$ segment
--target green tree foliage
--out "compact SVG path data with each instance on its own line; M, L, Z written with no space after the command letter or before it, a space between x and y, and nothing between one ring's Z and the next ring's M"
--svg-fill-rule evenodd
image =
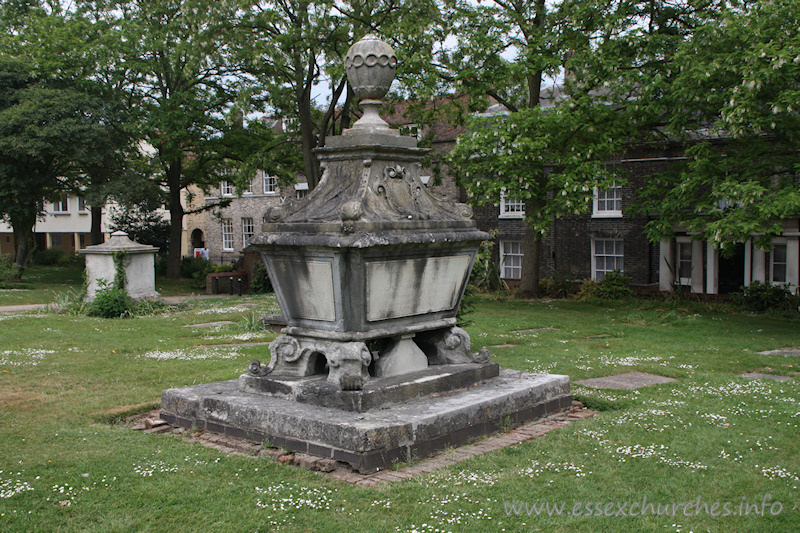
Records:
M468 122L468 133L461 137L448 159L453 171L475 203L496 203L501 194L526 202L525 218L531 238L526 240L525 251L531 262L530 280L536 283L535 287L521 288L525 295L538 295L539 281L539 245L543 236L555 217L586 212L591 209L594 188L606 188L614 181L623 179L605 160L622 148L627 132L624 124L609 117L616 112L608 107L580 106L580 102L571 102L575 105L544 109L537 107L492 117L474 119Z
M296 182L297 178L303 167L302 152L297 149L297 145L290 133L277 129L274 119L254 118L246 122L242 117L233 116L233 120L226 121L218 135L209 139L200 150L193 153L184 170L188 179L205 186L218 184L208 180L210 176L224 176L227 181L234 183L240 194L251 182L258 171L263 170L276 177L280 186L288 186ZM213 203L209 203L188 213L228 206L230 199L223 199Z
M104 26L110 50L103 75L106 82L125 92L135 124L134 131L139 139L147 142L152 149L145 149L153 164L152 179L165 191L171 226L167 277L179 277L183 214L180 192L190 184L216 181L212 166L193 163L216 143L225 129L241 84L238 68L231 61L229 42L235 39L240 2L232 0L111 0L107 2L87 2L82 5L83 12Z
M796 29L800 5L790 0L764 2L732 1L671 2L659 1L590 3L573 0L563 2L561 13L576 45L567 64L572 75L566 79L569 92L584 89L596 105L613 105L617 118L629 124L636 133L632 140L681 151L687 158L674 164L671 170L648 180L640 194L639 212L658 215L646 228L653 242L682 228L717 244L724 252L755 234L763 235L762 244L781 231L780 219L798 215L800 208L798 136L800 119L796 110L800 87L800 37Z
M92 78L96 65L95 56L90 53L96 34L87 29L86 21L73 12L63 10L59 4L34 1L13 1L0 5L0 18L9 30L0 40L0 213L14 228L17 264L23 268L33 251L33 224L44 208L43 200L59 199L63 192L84 193L101 174L116 174L122 167L129 140L124 129L125 120L115 93Z
M12 224L16 245L16 263L21 267L25 266L33 249L33 227L37 217L43 213L44 205L41 199L54 200L64 191L80 190L85 177L84 170L96 161L99 154L94 150L112 136L112 128L103 121L107 109L103 98L78 86L71 80L43 79L32 74L18 62L0 57L0 92L3 96L0 105L0 213Z
M169 250L170 223L158 212L152 209L146 204L123 207L112 212L109 223L111 231L123 231L127 233L129 238L139 243L158 247L161 254Z
M758 2L705 0L700 2L630 1L589 2L565 0L551 4L513 2L449 3L453 30L460 38L454 50L441 54L444 76L456 90L476 98L484 94L503 104L510 113L472 121L450 161L462 183L478 202L496 201L500 192L527 201L526 219L530 226L524 253L532 269L523 269L523 294L529 293L529 273L538 271L536 241L555 217L587 210L592 189L625 180L608 162L637 145L670 150L687 156L668 171L649 179L640 194L637 212L658 215L646 228L653 242L681 227L715 242L722 248L760 233L766 241L781 230L780 219L800 213L797 104L800 74L800 48L796 28L800 7L793 1ZM541 111L542 79L547 75L563 76L561 96Z
M647 228L653 240L672 233L674 227L683 227L713 242L725 252L734 243L746 241L753 235L763 235L762 244L782 231L781 219L800 215L800 154L797 149L800 139L800 39L796 24L800 16L800 4L793 1L777 0L771 2L735 3L735 8L723 10L717 20L705 20L679 48L675 56L674 75L664 100L668 108L666 130L671 137L685 143L687 160L676 171L654 180L646 190L647 207L661 215Z
M565 44L564 20L558 19L555 7L541 0L534 2L453 2L449 10L450 30L460 38L453 50L443 50L439 57L445 69L441 75L460 93L468 94L474 102L497 101L509 112L467 121L467 131L448 159L451 169L475 203L497 203L501 195L526 202L525 220L527 224L520 296L539 296L539 261L542 238L555 217L584 212L590 208L593 190L623 179L606 165L606 159L621 148L629 132L627 122L617 120L615 110L608 106L597 106L585 91L576 91L566 99L559 99L558 94L543 88L544 82L558 75L569 51ZM543 98L547 101L547 108L542 107Z
M312 151L323 144L327 135L339 133L349 126L357 104L344 76L343 61L348 48L368 32L379 33L400 51L404 58L430 57L421 51L432 48L434 37L427 30L438 15L433 0L413 0L398 2L393 0L321 1L304 0L267 1L250 4L242 24L243 30L238 36L241 40L237 42L238 60L257 81L257 87L243 99L254 109L270 112L286 121L290 132L299 142L303 159L303 171L312 189L320 179L319 165ZM315 96L321 86L329 89L325 104L317 102Z

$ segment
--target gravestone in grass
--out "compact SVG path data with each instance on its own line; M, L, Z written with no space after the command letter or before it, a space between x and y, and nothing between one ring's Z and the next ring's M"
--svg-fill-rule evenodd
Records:
M261 235L252 240L251 248L260 251L287 322L280 335L270 346L270 364L254 360L239 380L166 390L162 395L162 417L175 424L244 437L345 462L364 473L423 456L572 406L568 377L505 370L492 363L486 347L473 353L468 333L456 325L456 315L481 241L490 237L477 229L469 206L452 203L433 194L419 179L421 164L427 150L419 148L415 138L401 135L377 114L392 81L398 59L389 45L369 34L350 48L345 59L345 71L364 112L362 118L340 136L327 137L326 146L316 151L325 171L319 185L304 197L267 209Z
M155 255L159 248L137 243L129 239L126 232L120 231L115 231L107 242L97 245L89 246L78 251L86 257L87 301L93 301L99 290L108 287L118 286L125 289L131 297L137 300L160 297L155 288Z

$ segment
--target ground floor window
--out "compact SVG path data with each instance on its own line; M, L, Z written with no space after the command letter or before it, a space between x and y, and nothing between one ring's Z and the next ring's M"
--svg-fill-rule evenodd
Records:
M242 226L243 242L243 247L247 247L250 243L254 235L254 225L253 218L246 217L241 219Z
M677 267L678 275L681 285L691 285L692 271L692 262L693 258L692 247L692 242L688 240L686 241L679 241L676 243L677 247Z
M232 251L234 247L233 240L233 223L231 219L222 219L222 246L223 250L228 251Z
M770 280L774 283L786 283L787 279L787 244L773 244L770 255Z
M616 270L623 271L623 241L620 239L597 239L593 241L593 278L597 281L601 281L607 273L612 272Z
M501 277L505 279L520 279L522 270L523 248L523 243L520 241L500 241L500 251Z

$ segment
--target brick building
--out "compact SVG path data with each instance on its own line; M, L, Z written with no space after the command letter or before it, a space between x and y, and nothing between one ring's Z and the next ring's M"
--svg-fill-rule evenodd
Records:
M305 183L298 183L283 191L279 186L276 178L263 171L258 171L245 189L238 196L233 182L221 181L219 186L211 188L208 193L202 196L202 203L211 204L228 198L231 203L226 207L203 211L186 223L192 249L208 249L209 259L215 264L234 263L240 259L244 250L255 235L260 232L264 213L268 207L280 204L282 196L294 195L299 198L307 192L309 186Z
M674 153L639 150L608 164L616 166L629 183L603 191L595 191L591 211L587 214L562 216L553 221L542 242L541 275L578 280L589 279L600 280L608 271L621 270L638 286L656 286L659 282L659 246L652 245L645 236L644 227L650 217L634 216L631 211L637 190L651 174L666 170L671 162L679 160L683 157ZM526 207L523 202L503 197L496 204L476 207L476 219L480 229L497 232L496 245L493 250L493 260L500 268L501 278L512 284L520 278L525 230L524 216Z
M653 216L634 216L631 208L636 198L636 192L650 175L667 170L671 164L685 159L680 151L667 151L638 146L627 154L608 163L617 167L627 180L626 185L595 192L591 213L556 218L542 241L541 275L580 280L588 279L601 280L606 273L620 269L637 286L669 291L680 285L695 293L715 294L732 292L754 281L785 283L795 292L800 284L800 216L784 221L784 233L774 240L770 250L761 250L750 241L737 246L732 257L722 257L714 247L677 228L674 237L655 244L649 242L644 232L645 225ZM224 182L206 197L207 203L231 196L233 202L217 216L209 212L194 226L188 228L194 248L204 243L213 262L236 262L253 233L260 230L263 214L267 207L280 202L281 195L302 195L307 188L305 183L295 185L295 190L281 191L267 174L259 173L240 197L236 197L232 185ZM510 198L498 198L496 204L475 207L475 218L479 229L496 232L492 261L500 270L500 277L511 284L520 279L525 229L525 204ZM404 105L400 103L386 120L407 135L431 138L433 163L454 146L456 138L463 130L440 123L428 131L403 117ZM467 201L466 195L451 176L444 174L438 181L433 168L423 168L420 174L423 182L437 194L462 202Z
M685 158L678 152L652 152L639 148L634 152L609 164L616 165L626 176L628 185L604 191L595 191L591 214L563 216L554 220L543 241L541 261L542 275L579 280L588 279L601 280L605 273L618 269L631 278L635 286L671 291L679 285L688 291L699 294L727 294L757 281L788 285L790 290L797 292L800 285L800 216L783 220L783 233L774 239L769 249L763 250L754 244L755 238L736 246L732 256L723 257L712 243L700 240L681 228L675 228L675 235L656 244L650 242L644 233L645 224L655 216L634 216L630 209L635 200L636 191L650 175L667 170L670 164ZM476 219L480 229L497 232L496 245L493 250L493 260L500 269L501 278L512 284L520 278L525 228L523 203L501 197L496 205L476 207Z

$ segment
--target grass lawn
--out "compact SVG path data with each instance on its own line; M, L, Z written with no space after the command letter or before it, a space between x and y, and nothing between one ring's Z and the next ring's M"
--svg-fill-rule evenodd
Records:
M0 316L0 524L3 531L87 530L92 531L529 531L795 531L800 520L800 381L749 381L736 376L749 370L794 375L800 362L798 357L757 354L763 350L800 345L800 320L735 313L727 309L649 301L587 303L572 301L510 301L482 296L468 328L475 349L489 345L500 365L528 371L567 374L574 380L637 370L677 378L678 382L634 391L593 390L573 384L574 395L601 413L538 438L408 481L371 488L356 487L263 458L234 457L172 436L143 434L108 422L110 412L156 405L162 389L238 377L252 358L268 359L266 346L230 346L235 343L273 340L275 332L244 333L239 326L252 314L277 311L273 296L197 301L158 316L113 320L41 313ZM562 516L537 513L539 503L563 506ZM228 319L235 324L208 329L182 326ZM552 327L531 334L514 331Z
M50 303L55 302L56 294L72 290L79 290L82 284L83 268L77 265L61 266L47 266L31 265L26 268L21 282L7 282L7 288L0 287L0 306L12 305Z
M83 267L77 265L61 266L49 266L31 265L26 268L21 282L8 282L8 287L0 287L0 306L31 304L55 303L59 294L71 291L79 291L83 283ZM184 279L172 280L157 276L156 283L156 290L163 296L178 296L205 293L204 289L195 287L195 279Z

